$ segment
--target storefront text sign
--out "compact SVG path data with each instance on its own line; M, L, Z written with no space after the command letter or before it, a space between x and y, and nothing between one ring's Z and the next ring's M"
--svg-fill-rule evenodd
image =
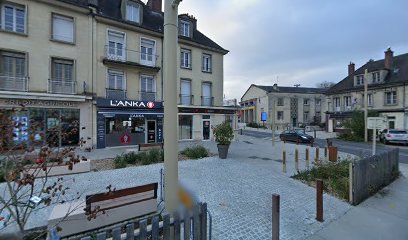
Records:
M44 107L77 107L77 103L73 102L59 101L45 100L41 100L17 99L8 99L10 100L5 100L4 103L6 105L15 105L27 107L33 107L37 106Z
M145 101L131 100L124 100L104 99L101 98L97 99L97 106L99 107L120 108L132 108L151 109L162 108L162 103L160 102Z

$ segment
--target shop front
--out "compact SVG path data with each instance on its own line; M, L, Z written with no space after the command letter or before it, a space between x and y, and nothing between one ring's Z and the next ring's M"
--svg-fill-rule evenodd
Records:
M9 99L8 99L0 99L0 121L3 126L0 133L1 137L1 146L3 149L21 146L27 146L38 147L46 145L53 147L61 147L78 145L80 141L81 125L81 109L85 109L89 103L68 101L46 100Z
M162 102L155 102L131 100L121 100L105 99L99 98L96 103L97 107L97 148L113 147L118 146L135 145L143 143L163 143L163 116L164 118Z

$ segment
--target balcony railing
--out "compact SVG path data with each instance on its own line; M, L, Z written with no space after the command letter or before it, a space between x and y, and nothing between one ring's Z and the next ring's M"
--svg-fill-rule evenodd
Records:
M141 91L140 90L139 95L140 100L145 101L152 101L152 102L156 101L156 92L151 92Z
M106 45L105 48L105 58L112 61L125 63L128 62L135 63L146 66L151 67L157 67L158 57L158 55L148 54L138 51L124 48L110 47Z
M49 79L48 84L48 91L49 93L60 94L75 94L76 92L76 81L64 81L56 79Z
M212 106L214 105L213 101L214 103L214 97L202 96L201 97L201 105L204 106Z
M26 77L13 77L0 75L0 90L7 91L28 91L28 78Z
M189 105L193 105L194 103L194 95L192 95L180 94L179 97L180 101L180 105L184 105L188 106Z
M120 89L106 89L106 98L112 99L123 100L121 99L126 99L126 90Z

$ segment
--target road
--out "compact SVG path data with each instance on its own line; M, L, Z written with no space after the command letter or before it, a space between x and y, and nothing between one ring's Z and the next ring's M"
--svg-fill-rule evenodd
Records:
M333 146L338 147L338 150L344 152L360 156L371 155L372 147L372 143L353 142L345 141L337 139L333 139ZM385 151L391 149L396 148L400 148L400 157L399 161L402 163L408 164L408 147L400 145L385 145L381 143L378 143L376 149L377 149L377 153ZM257 138L261 138L270 141L271 139L271 133L265 132L256 131L248 130L244 130L241 132L245 135ZM315 139L315 143L321 147L326 146L326 139ZM276 139L278 139L279 134L276 134Z

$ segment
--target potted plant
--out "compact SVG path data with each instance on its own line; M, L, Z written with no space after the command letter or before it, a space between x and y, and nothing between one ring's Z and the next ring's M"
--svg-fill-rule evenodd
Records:
M220 124L213 128L213 132L215 137L215 141L217 142L218 151L220 159L226 159L227 157L229 146L231 142L234 137L233 130L229 123L227 122L223 122L225 123Z

